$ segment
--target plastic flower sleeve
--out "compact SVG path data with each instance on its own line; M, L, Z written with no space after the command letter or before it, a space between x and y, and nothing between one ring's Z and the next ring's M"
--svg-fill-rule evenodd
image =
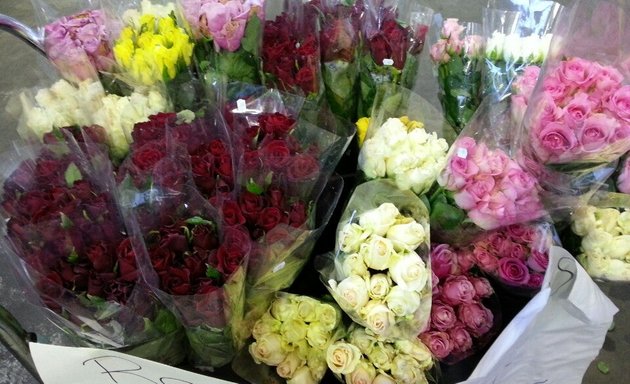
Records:
M360 29L362 14L361 2L353 0L349 1L341 0L318 0L312 2L319 11L321 28L320 35L320 46L322 58L322 69L327 101L334 113L350 121L355 121L357 112L357 97L359 90L359 62L358 53L360 37Z
M613 2L592 3L578 0L571 8L565 9L558 17L550 52L528 106L516 145L523 150L521 163L536 174L549 199L557 207L563 207L562 199L589 194L598 189L613 171L617 160L630 149L629 123L627 110L628 84L627 60L629 49L626 43L630 28L624 19L629 9Z
M491 5L484 9L483 18L483 31L486 42L484 77L484 97L491 97L496 100L501 100L510 94L512 83L516 75L521 74L527 65L542 65L548 52L552 37L551 32L555 18L562 7L559 3L544 0L531 2L526 6L517 6L509 7L510 10L498 9Z
M364 5L364 15L362 23L362 43L360 61L360 82L359 117L370 116L378 85L385 83L401 85L405 88L410 89L414 86L419 66L419 56L423 49L427 35L433 16L433 9L423 6L417 1L399 1L365 0Z
M431 289L430 279L431 269L429 258L429 218L427 209L420 199L410 191L401 191L389 180L375 180L359 185L354 191L338 225L335 252L321 256L317 264L321 279L342 309L355 321L381 336L391 338L416 337L426 324L430 313Z
M35 305L45 305L48 319L65 332L76 345L113 349L124 349L138 356L170 364L181 363L183 355L183 334L174 316L162 306L140 278L138 268L112 186L111 168L105 154L96 152L85 153L68 137L51 144L32 147L16 147L16 153L7 155L5 178L3 182L3 242L28 291L33 291L40 302ZM100 169L92 168L92 162L100 164Z
M546 215L540 193L541 189L536 179L528 169L521 166L511 157L510 136L509 130L511 122L509 106L505 103L494 104L489 99L482 104L474 118L450 148L445 168L438 179L438 186L430 192L432 234L441 242L465 244L484 232L508 225L533 221Z
M430 56L436 67L435 72L437 76L439 88L438 96L440 100L445 118L459 133L471 118L481 101L481 89L484 43L480 24L469 22L461 22L457 19L450 18L445 20L440 30L437 42L432 45L430 51Z
M336 304L318 300L314 298L281 292L278 292L252 327L252 338L234 361L232 367L237 374L249 382L261 382L276 383L298 381L316 383L322 381L327 370L326 353L328 346L341 338L346 331L342 321L341 311Z

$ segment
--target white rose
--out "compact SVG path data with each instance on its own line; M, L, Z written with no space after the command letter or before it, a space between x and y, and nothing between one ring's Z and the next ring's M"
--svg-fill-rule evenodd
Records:
M399 352L410 356L416 360L420 365L423 370L430 369L433 365L433 357L431 352L425 344L424 344L417 339L413 341L407 340L399 340L395 341L395 349Z
M370 363L362 359L359 363L355 370L351 373L345 376L345 380L346 384L371 384L376 376L376 370L374 366Z
M349 334L348 341L352 344L358 347L362 353L367 355L372 349L376 345L377 339L373 336L368 334L363 327L357 327Z
M594 229L586 235L582 239L581 245L583 250L589 257L596 256L602 256L607 254L608 250L608 245L612 243L614 237L609 233L601 229Z
M283 378L288 379L292 378L297 370L299 368L304 365L303 360L299 358L296 354L291 353L286 356L286 358L277 366L276 371L279 376Z
M413 148L420 149L417 147L421 146L423 150L427 150L433 141L437 140L437 136L434 132L429 134L425 129L421 128L417 128L410 131L406 140L410 143L410 147ZM424 153L418 153L421 157ZM420 152L425 152L423 151L417 151Z
M423 371L419 365L414 359L407 355L397 355L393 360L391 366L391 374L399 383L418 384L426 384L428 382Z
M313 322L308 325L306 332L306 339L309 345L314 348L321 349L327 344L331 337L331 332L323 326L318 322Z
M349 223L344 226L338 235L338 245L340 250L346 253L354 253L358 251L362 243L366 241L370 234L370 232L365 230L363 227L355 223Z
M617 221L620 233L626 235L630 234L630 211L625 211L621 213L620 214Z
M503 49L503 56L506 61L515 61L520 59L521 53L521 40L519 35L511 34L505 36L504 40Z
M383 125L379 128L375 137L376 137L384 141L388 148L392 148L396 147L407 139L407 134L408 128L401 119L397 118L388 118Z
M622 235L614 237L611 243L607 244L608 250L606 255L613 259L626 260L630 260L630 235Z
M317 319L317 310L320 304L318 301L310 297L304 296L298 296L295 301L297 306L297 314L299 319L305 322L309 323Z
M372 382L372 384L397 384L397 382L390 376L384 373L379 373Z
M486 45L486 51L487 55L493 59L498 59L503 57L503 50L505 35L497 31L492 33L492 37L487 40Z
M386 160L387 174L389 176L396 176L416 167L417 165L417 160L415 156L411 153L404 151L399 150Z
M389 277L384 273L372 275L369 281L369 298L378 300L385 298L389 292L391 285L391 281Z
M358 156L358 168L364 172L367 178L371 179L378 178L382 178L386 176L386 159L389 155L390 150L383 141L373 138L365 141Z
M272 333L266 335L249 346L249 351L254 360L258 364L263 363L267 365L274 366L278 365L285 359L287 354L282 347L283 344L280 335Z
M390 203L383 203L377 208L362 213L359 217L359 225L366 230L369 230L376 235L383 236L387 233L387 231L395 222L400 213L394 205Z
M392 279L397 285L410 291L421 292L426 285L429 277L429 272L424 262L416 252L412 251L395 257L392 264L389 269L389 273Z
M372 349L367 355L370 362L373 363L376 368L382 371L389 371L396 352L392 345L381 342L377 342L375 346Z
M420 295L414 291L410 291L400 286L393 286L385 300L388 308L398 317L405 317L414 314L420 306Z
M377 335L384 335L388 333L391 326L395 325L395 319L394 314L386 305L381 302L373 300L367 303L367 305L361 310L361 315L365 320L368 328Z
M590 276L613 281L630 281L630 264L623 261L600 257L588 257L584 255L579 255L578 259Z
M398 188L402 190L412 190L415 194L421 195L427 192L436 180L438 175L442 168L443 167L429 167L423 166L408 170L402 174L396 176L396 183Z
M257 340L261 338L265 335L269 333L276 333L280 331L281 322L274 318L267 312L262 315L261 317L254 325L252 332L253 337Z
M281 296L276 298L272 304L270 310L272 316L276 319L282 322L295 318L297 314L297 305L287 296Z
M363 260L363 257L358 253L354 253L350 254L346 254L337 259L336 262L342 265L336 269L341 271L341 275L344 277L355 275L367 278L369 275L368 269L366 265Z
M334 374L348 374L354 371L360 360L362 355L360 350L354 345L342 342L338 342L328 346L326 357L326 361L329 368Z
M297 319L290 319L283 322L280 328L280 332L284 340L289 343L294 344L306 338L308 326L302 321Z
M412 219L409 223L397 224L390 227L386 235L387 239L392 241L395 250L399 252L406 251L412 251L419 247L427 238L425 230L422 224L421 224Z
M596 219L595 214L596 208L592 206L579 206L574 215L572 225L572 229L575 234L579 236L586 236L590 230L594 229L596 225Z
M368 268L381 271L390 267L391 260L395 253L392 241L381 236L375 235L371 235L367 242L362 244L360 248L359 253Z
M334 329L340 324L341 320L341 311L336 307L330 304L324 303L320 303L316 309L317 315L317 321L326 329L330 331Z
M611 234L615 235L617 234L616 230L618 217L619 217L620 213L617 209L611 208L600 208L595 211L596 227L601 229Z
M367 284L365 280L358 276L349 276L338 284L332 280L328 282L339 297L342 298L342 302L348 306L351 310L357 311L364 307L368 303L369 297Z
M311 370L307 366L303 366L297 370L294 375L291 379L287 380L287 384L317 384L317 381L313 377Z

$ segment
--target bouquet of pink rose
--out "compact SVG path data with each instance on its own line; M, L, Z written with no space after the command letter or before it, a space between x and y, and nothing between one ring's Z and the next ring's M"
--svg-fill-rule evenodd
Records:
M339 222L335 252L319 257L318 266L322 280L339 305L355 321L381 337L403 338L417 335L427 322L430 309L430 265L428 260L429 234L427 209L420 199L410 191L399 191L391 181L380 179L359 185L355 190Z
M457 132L460 132L471 118L481 101L481 87L484 43L481 35L481 25L468 22L462 25L458 19L449 18L445 20L438 40L431 48L430 53L431 58L437 67L437 74L440 91L439 96L445 118Z
M375 334L369 330L353 324L344 340L336 342L328 347L326 354L326 360L328 367L339 379L348 383L363 383L386 384L402 383L407 384L426 384L434 381L429 371L433 368L434 364L432 355L426 345L416 338L400 339L387 339Z
M488 280L482 277L477 277L473 275L471 270L475 265L471 255L461 251L457 251L446 244L440 244L432 246L432 266L434 274L432 281L433 287L433 300L429 327L418 336L428 347L433 355L442 362L449 364L453 364L469 356L482 348L490 341L499 325L498 313L490 310L495 293Z
M269 308L253 326L252 334L254 341L247 347L245 352L234 361L232 366L237 374L250 382L265 382L314 383L321 382L327 370L326 355L328 346L341 338L346 331L342 322L341 311L335 304L326 303L310 297L279 292Z
M533 92L538 80L540 73L540 67L535 65L530 65L525 67L522 73L515 78L512 84L512 93L510 98L511 114L514 129L518 129L522 122Z
M88 127L84 129L60 130L46 138L46 144L33 147L20 147L18 152L6 157L5 165L9 175L3 182L2 204L4 221L3 242L27 288L25 292L34 291L37 297L37 305L45 305L47 318L67 333L75 345L123 350L128 353L169 364L179 364L184 357L183 334L175 318L155 297L141 279L126 227L118 208L110 162L105 151L100 151L96 143L105 144L101 127Z
M419 56L422 51L433 15L433 9L422 6L416 1L402 1L364 0L364 17L362 23L362 53L360 61L360 82L359 117L370 116L378 85L385 83L397 84L409 89L413 88L418 71L419 61Z

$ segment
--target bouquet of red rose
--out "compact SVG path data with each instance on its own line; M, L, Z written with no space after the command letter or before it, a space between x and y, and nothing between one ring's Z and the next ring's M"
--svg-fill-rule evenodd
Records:
M168 121L169 115L164 116L166 121L137 125L134 134L135 141L129 157L119 170L119 184L128 221L133 229L133 244L138 256L139 267L144 278L160 299L177 317L184 326L191 349L191 362L199 369L210 369L228 364L242 343L236 333L243 315L244 284L248 259L251 247L248 231L240 226L226 226L220 214L199 191L200 188L215 204L231 191L230 183L234 176L217 171L225 161L231 168L231 156L221 152L230 147L229 140L221 143L220 133L225 127L220 113L209 110L203 116L191 121ZM191 162L198 164L195 173L191 170ZM199 167L208 173L199 174Z
M285 10L273 20L266 21L263 34L262 55L265 83L282 91L299 94L311 100L318 101L323 93L324 87L321 70L318 19L316 11L312 5L301 0L285 2Z
M326 98L334 113L351 121L356 120L357 106L359 67L358 50L360 38L360 27L362 12L362 0L312 0L311 4L319 11L321 27L320 36L320 43L323 79L326 89Z
M471 255L461 251L457 251L446 244L433 244L431 254L432 267L434 274L432 279L433 291L433 300L429 327L418 336L429 348L434 356L442 362L449 364L453 364L478 351L491 341L500 325L499 312L490 309L496 309L496 297L492 287L487 279L475 276L470 269L474 267L474 260Z
M376 92L377 85L385 83L399 84L406 88L411 89L414 85L418 71L419 56L423 49L425 41L433 15L433 10L422 6L416 1L401 1L365 0L364 9L364 19L362 23L362 53L360 63L360 80L359 117L370 115Z
M82 132L75 128L73 133L83 141L77 144L69 130L57 130L57 137L47 136L48 143L37 147L23 147L14 155L6 158L10 176L3 181L2 206L5 226L3 239L8 243L6 250L13 258L26 283L48 309L48 318L66 332L77 345L114 349L123 349L128 353L170 364L181 363L183 356L183 334L172 314L163 307L140 278L130 239L117 205L111 169L106 153L89 143L99 138L97 126Z

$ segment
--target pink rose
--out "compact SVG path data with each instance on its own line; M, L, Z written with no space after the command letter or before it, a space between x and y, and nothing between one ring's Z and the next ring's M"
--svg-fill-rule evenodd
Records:
M445 187L450 190L457 190L463 187L467 184L469 180L479 172L479 168L472 160L460 157L456 154L450 158L449 163L445 171L448 176Z
M472 338L470 334L466 329L463 324L459 323L448 331L449 336L452 341L454 345L453 352L463 353L471 349L473 343Z
M420 336L421 341L428 347L433 355L438 359L444 359L452 352L454 345L449 336L448 333L437 331L428 331L430 332L423 332Z
M495 179L490 175L479 174L467 185L459 192L454 194L454 200L459 207L466 210L474 209L480 201L487 201L495 186Z
M507 240L506 234L502 231L494 231L485 238L486 248L487 249L494 254L497 255L504 250L504 245Z
M447 244L440 244L431 248L431 264L432 270L436 275L440 279L448 277L450 275L457 273L458 266L457 263L457 253Z
M520 125L523 120L528 104L528 100L525 96L520 94L516 95L513 94L511 97L511 117L513 121L516 126L520 126Z
M630 137L630 124L626 124L620 123L617 128L616 128L612 138L611 141L616 142Z
M216 50L223 49L233 52L240 48L241 42L245 29L248 15L240 1L230 1L224 4L220 2L210 2L203 4L199 10L199 29L202 34L212 39Z
M613 93L606 105L606 108L621 119L627 122L630 122L630 86L627 85L620 88Z
M457 318L453 307L438 300L437 300L432 303L431 312L431 327L440 331L447 331L455 325Z
M458 38L464 32L465 28L463 25L459 24L459 20L456 18L448 18L443 22L443 27L441 33L444 38Z
M494 255L484 248L475 246L473 251L473 255L474 255L478 265L481 269L483 271L487 273L492 273L496 271L499 265L498 260Z
M491 296L494 292L494 291L490 283L486 278L480 277L470 277L469 279L472 283L475 289L476 294L475 295L475 299L478 300Z
M599 152L602 148L606 146L610 138L613 136L616 129L619 124L616 119L610 117L604 114L593 114L585 120L581 128L576 131L578 140L581 144L583 151L592 153L595 152Z
M527 283L527 287L535 289L539 289L542 285L542 283L544 279L544 274L538 273L531 273L529 279Z
M525 68L522 74L515 79L513 86L516 92L520 95L527 99L530 97L538 80L540 73L540 67L534 65L530 65Z
M608 66L601 66L597 64L599 68L598 74L595 78L595 88L603 94L607 93L616 89L620 86L623 79L623 75L616 69L612 67Z
M435 298L439 293L439 284L440 280L437 276L432 269L431 280L432 290L432 294Z
M563 110L564 112L564 120L570 128L574 128L579 127L585 120L591 112L593 106L591 101L586 93L582 92L578 92L568 103Z
M548 93L545 92L541 94L540 98L536 100L532 107L535 111L535 123L534 127L539 130L543 128L548 124L552 122L561 122L564 114L561 108L556 103Z
M559 79L552 75L544 77L542 88L545 94L552 98L554 101L558 103L563 101L566 95L566 85Z
M431 46L430 51L430 56L432 60L436 63L446 63L450 61L450 55L446 52L447 40L441 39Z
M475 266L476 262L474 255L470 251L466 250L460 250L457 254L457 262L459 266L460 273L466 273Z
M530 194L537 189L536 179L528 173L520 169L510 169L500 183L500 190L514 200L521 196Z
M556 158L566 157L566 154L577 146L578 142L574 132L565 124L553 122L546 125L540 132L537 137L540 147L544 154L538 153L545 160L551 158L558 159Z
M458 317L473 337L480 337L487 333L492 328L494 319L492 312L480 303L474 302L475 303L462 304L458 309Z
M462 275L457 276L450 276L446 278L441 290L443 300L446 304L457 305L464 303L472 303L475 295L475 290L473 285L466 276Z
M483 37L478 35L466 35L463 40L464 52L465 56L472 57L476 57L482 54L484 50L484 46L485 42Z
M622 164L621 171L618 177L616 184L619 191L623 193L630 194L630 157L626 157Z
M533 271L541 273L545 273L548 266L549 259L547 251L542 251L534 249L536 250L532 250L526 262L528 267Z
M507 257L499 259L498 274L499 278L504 282L509 285L517 286L521 285L525 285L529 279L529 272L527 267L523 260L514 258Z
M487 151L485 157L476 161L479 166L480 172L488 174L493 176L497 176L503 174L503 172L507 170L508 166L511 162L510 157L503 151L499 149L491 151Z
M599 71L595 63L579 58L573 58L566 61L563 61L557 71L559 79L566 83L573 85L585 90L591 85Z
M506 234L514 241L518 241L526 243L530 243L533 240L535 232L532 227L527 225L521 224L515 224L508 226L505 230Z

